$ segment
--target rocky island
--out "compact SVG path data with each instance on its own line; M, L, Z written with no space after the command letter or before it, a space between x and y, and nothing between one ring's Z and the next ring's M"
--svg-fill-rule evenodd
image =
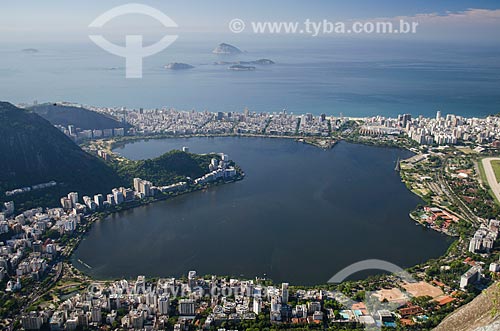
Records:
M191 69L195 67L193 66L185 63L181 63L173 62L174 63L170 63L164 66L165 69L174 70L182 70Z
M228 55L241 54L242 52L241 50L234 46L226 43L220 43L212 52L212 53L217 54L223 54Z
M38 53L39 51L38 49L34 48L25 48L27 49L23 49L22 52L25 53Z
M233 65L228 68L228 69L234 71L253 71L257 68L254 66L237 65Z
M258 59L260 60L248 61L232 61L234 62L226 61L219 61L213 63L216 65L270 65L275 64L275 62L269 59Z

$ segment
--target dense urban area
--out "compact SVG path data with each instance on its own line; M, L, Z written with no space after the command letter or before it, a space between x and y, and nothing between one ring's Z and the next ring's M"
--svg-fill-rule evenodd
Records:
M434 327L448 314L470 301L499 278L500 267L497 237L500 229L500 156L500 117L468 118L438 112L434 118L416 117L406 114L393 118L381 117L358 118L290 114L285 110L276 113L236 112L203 112L168 109L137 109L89 107L92 111L116 118L124 124L123 128L83 129L70 125L57 127L89 152L109 162L120 162L123 158L111 152L115 145L132 139L201 136L262 136L289 138L323 148L332 148L341 140L357 143L405 148L414 152L414 156L398 162L395 169L407 187L426 202L410 212L410 218L418 224L453 237L453 242L444 256L407 269L411 278L396 274L372 276L363 280L305 287L289 283L276 284L265 278L245 279L198 274L193 270L180 279L139 276L135 279L96 281L77 270L69 260L78 243L94 222L113 212L215 185L241 179L244 174L224 153L213 155L204 176L158 186L148 178L133 178L133 187L121 187L92 196L80 196L79 192L70 192L60 199L60 207L17 210L14 202L5 202L0 215L0 325L8 329L41 330L122 329L151 330L155 329L185 330L363 329L376 326L391 329L428 329ZM53 181L14 189L1 193L10 197L59 185Z

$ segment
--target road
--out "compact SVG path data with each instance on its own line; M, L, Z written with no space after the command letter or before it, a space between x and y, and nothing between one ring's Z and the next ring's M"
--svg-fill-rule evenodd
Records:
M493 192L497 200L500 201L500 184L497 182L495 174L491 164L491 161L495 160L500 161L500 158L490 157L491 158L486 158L482 159L482 163L485 173L488 184Z

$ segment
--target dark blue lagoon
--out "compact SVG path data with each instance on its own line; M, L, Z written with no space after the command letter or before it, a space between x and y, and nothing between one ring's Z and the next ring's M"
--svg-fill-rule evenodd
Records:
M196 270L201 274L212 274L252 277L265 275L276 281L289 281L294 284L313 284L324 283L339 270L360 260L372 258L382 259L406 267L443 254L451 241L444 236L416 225L407 215L421 200L407 189L394 169L396 159L412 156L409 151L391 148L372 147L341 142L329 151L285 139L225 137L150 140L130 143L114 151L131 159L141 159L155 157L170 150L188 146L193 153L225 152L245 170L246 178L241 181L186 195L115 214L95 224L72 257L78 267L97 278L132 277L142 274L149 276L183 276L190 270ZM91 268L79 264L79 259Z

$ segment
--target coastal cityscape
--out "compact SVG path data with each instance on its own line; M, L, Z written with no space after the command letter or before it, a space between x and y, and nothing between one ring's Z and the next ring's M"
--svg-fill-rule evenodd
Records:
M380 1L361 0L308 2L288 0L237 2L228 0L204 1L44 1L25 0L4 2L0 14L0 207L0 331L89 331L278 331L282 330L481 331L500 331L500 80L500 6L498 0Z
M132 129L126 135L168 135L179 136L202 135L260 135L289 137L332 137L349 122L356 122L361 123L359 130L360 136L398 136L403 133L411 139L420 145L455 145L459 142L479 145L493 143L493 147L498 147L500 136L500 119L496 116L490 116L483 118L470 118L449 114L444 114L438 109L434 118L428 118L421 116L412 119L412 114L402 114L395 118L381 116L367 117L328 116L324 114L318 115L309 114L295 115L284 110L272 113L260 112L253 112L246 108L242 111L213 113L206 111L182 111L171 108L153 109L135 109L85 106L93 111L110 115L132 125ZM120 128L100 130L83 130L72 126L59 128L76 141L88 139L94 139L124 136L124 129ZM81 105L61 102L62 106L81 107Z

